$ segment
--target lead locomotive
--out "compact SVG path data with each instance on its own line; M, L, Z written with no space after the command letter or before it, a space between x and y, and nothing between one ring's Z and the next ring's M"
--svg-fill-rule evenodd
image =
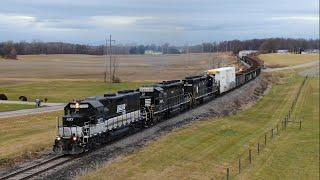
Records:
M236 73L234 67L230 67L208 70L205 75L197 76L191 76L181 80L164 81L153 86L141 87L137 90L130 90L120 91L115 94L106 94L103 96L90 97L80 101L72 102L66 105L64 109L64 115L62 118L62 124L58 119L58 130L57 135L53 149L55 153L68 154L78 154L93 149L94 147L120 137L150 126L171 116L191 108L206 101L213 99L219 95L227 92L246 83L260 74L261 66L254 60L244 56L241 60L250 66L247 70Z

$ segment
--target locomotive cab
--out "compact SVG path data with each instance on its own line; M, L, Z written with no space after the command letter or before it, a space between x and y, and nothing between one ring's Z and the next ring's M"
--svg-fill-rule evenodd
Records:
M96 101L85 100L80 102L72 103L67 104L64 109L64 115L62 118L62 122L61 126L58 120L58 134L56 140L55 139L54 151L58 153L69 154L76 154L80 153L84 151L83 145L86 141L87 131L90 127L90 124L96 124L104 121L104 118L109 110L103 106L100 102Z
M84 102L76 103L70 103L64 108L63 125L64 126L83 126L86 124L84 123L96 124L102 118L103 120L108 110L100 103L96 101L82 101Z

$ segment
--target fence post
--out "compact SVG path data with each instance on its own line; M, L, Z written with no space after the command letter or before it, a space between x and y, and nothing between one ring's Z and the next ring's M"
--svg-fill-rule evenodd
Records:
M273 139L273 127L271 130L272 136L271 136Z
M230 180L230 170L228 166L227 171L227 180Z
M302 121L300 119L299 125L300 123L299 128L300 131L302 128Z
M264 143L266 147L267 141L267 133L265 133L265 143Z
M258 141L258 147L257 145L258 149L257 147L258 155L260 152L260 143Z
M276 127L277 129L277 134L279 134L278 123Z
M239 175L241 172L241 156L239 159Z
M252 158L251 149L249 149L249 159L250 165L252 162Z

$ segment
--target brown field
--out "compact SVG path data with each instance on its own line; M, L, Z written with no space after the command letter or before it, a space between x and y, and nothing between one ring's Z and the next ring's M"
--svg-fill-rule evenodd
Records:
M315 61L319 61L319 54L278 54L272 53L274 54L262 54L258 56L261 60L263 60L265 65L270 68L278 68L282 67L293 66L307 63Z
M15 82L36 81L57 80L61 79L66 80L102 80L104 76L106 57L104 56L80 55L25 55L18 57L18 60L0 60L0 86L9 83ZM117 56L118 62L118 75L122 81L154 81L170 79L180 79L188 75L193 75L201 73L205 70L209 69L213 59L222 61L221 65L225 66L237 63L229 54L184 54L182 55L162 55L158 56L140 55L121 55Z

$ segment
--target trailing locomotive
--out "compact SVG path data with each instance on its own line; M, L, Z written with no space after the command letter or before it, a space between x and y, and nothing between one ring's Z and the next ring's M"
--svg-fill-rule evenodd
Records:
M186 108L185 106L188 101L184 93L184 89L183 82L179 80L173 80L171 81L164 81L160 83L153 86L145 87L140 87L139 90L141 94L141 105L142 111L144 111L146 115L145 118L146 123L153 123L159 121L163 118L168 117L172 114L174 114Z
M120 91L115 94L106 94L103 96L90 97L80 101L72 102L65 106L61 125L58 119L58 130L56 139L53 148L54 152L64 154L78 154L92 149L94 146L109 142L114 139L131 133L150 126L171 116L179 113L218 96L240 86L257 77L260 73L261 66L257 61L247 57L240 59L250 65L247 70L235 73L235 67L228 67L209 70L204 75L198 76L191 76L181 80L164 81L160 83L150 86L141 87L137 90L130 90Z

